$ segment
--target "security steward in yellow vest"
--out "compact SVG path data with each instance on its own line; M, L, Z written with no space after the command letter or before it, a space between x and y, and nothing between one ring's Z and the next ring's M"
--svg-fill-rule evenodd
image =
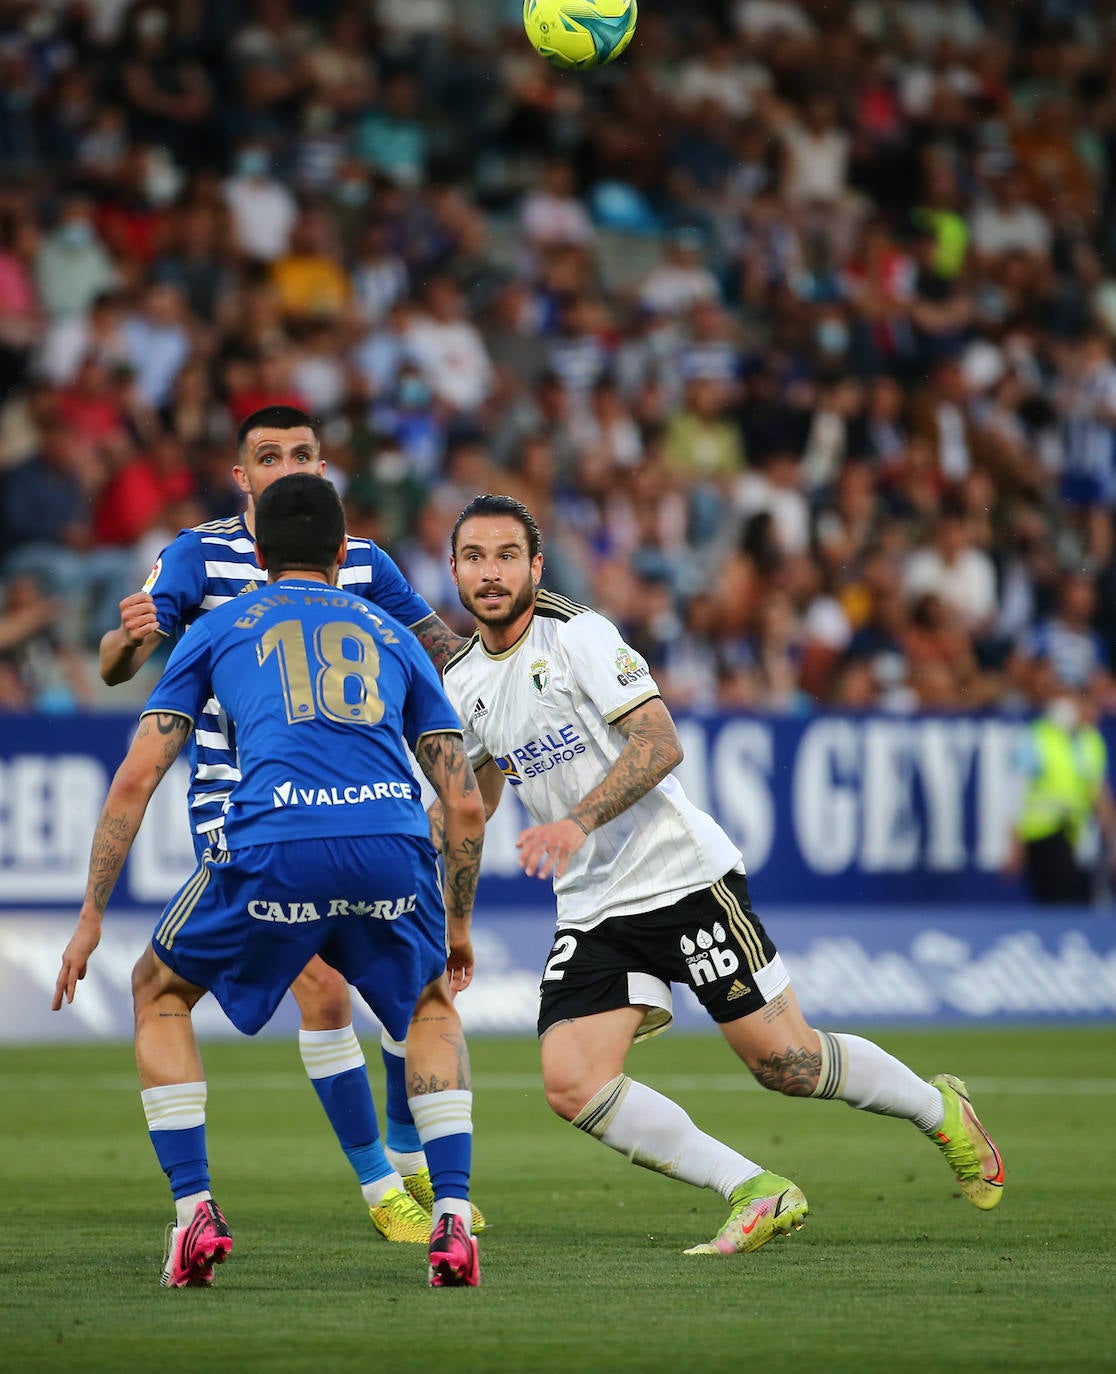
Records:
M1029 893L1035 902L1046 905L1088 904L1093 898L1093 872L1079 861L1078 844L1097 814L1108 837L1111 833L1112 800L1106 780L1107 750L1103 737L1089 719L1092 710L1086 698L1067 695L1056 696L1045 713L1030 724L1026 747L1026 769L1030 776L1016 828L1017 848Z

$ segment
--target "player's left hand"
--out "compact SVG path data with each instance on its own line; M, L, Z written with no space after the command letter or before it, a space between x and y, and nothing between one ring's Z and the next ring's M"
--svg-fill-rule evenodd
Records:
M528 877L536 876L541 880L562 875L566 870L570 859L583 845L587 836L578 823L570 818L564 818L557 821L522 830L517 842L521 866Z
M63 953L61 966L52 1002L52 1010L61 1010L64 997L67 1004L72 1004L76 990L76 983L86 976L89 958L99 943L101 932L101 918L91 919L83 912L75 932Z

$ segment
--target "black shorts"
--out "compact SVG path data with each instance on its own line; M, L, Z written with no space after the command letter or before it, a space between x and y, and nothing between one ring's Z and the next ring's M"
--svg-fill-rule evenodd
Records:
M670 983L688 983L716 1023L729 1023L762 1007L788 985L789 980L774 945L750 907L747 880L743 873L731 872L716 883L662 909L609 918L590 930L558 929L542 976L538 1035L557 1023L632 1005L649 1008L635 1039L642 1039L666 1029L672 1019Z

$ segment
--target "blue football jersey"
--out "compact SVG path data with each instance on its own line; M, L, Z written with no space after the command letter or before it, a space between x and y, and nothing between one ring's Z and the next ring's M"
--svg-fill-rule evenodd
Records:
M461 731L459 722L423 649L403 625L361 598L314 580L291 578L217 608L200 619L176 647L143 712L173 712L197 721L212 697L219 699L234 729L240 774L231 789L224 830L230 848L323 836L397 834L427 836L430 830L403 740L413 748L422 734Z
M161 632L175 641L203 614L247 592L253 592L266 585L266 576L256 561L254 540L242 515L183 530L162 552L143 588L153 596ZM194 772L189 802L192 829L204 834L221 826L231 787L239 777L235 746L226 717L218 700L213 698L196 719L191 754ZM406 626L413 626L433 613L430 606L410 587L391 558L370 540L349 538L347 557L338 577L338 586L372 602Z

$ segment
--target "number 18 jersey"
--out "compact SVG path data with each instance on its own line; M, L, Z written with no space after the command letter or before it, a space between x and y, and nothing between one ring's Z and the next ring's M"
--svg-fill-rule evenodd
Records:
M492 759L537 824L559 820L601 782L626 744L615 723L641 704L660 695L645 661L626 644L615 626L603 616L540 589L533 617L519 642L500 654L488 653L477 635L445 666L443 685L465 728L465 742L475 769ZM741 853L718 824L690 802L677 780L670 775L629 808L593 832L555 883L559 927L591 928L607 918L661 908L710 885L741 864Z
M224 827L229 848L325 836L394 834L429 836L429 826L402 739L413 748L425 733L460 733L460 726L435 672L417 640L400 624L358 597L318 581L288 578L220 606L199 619L173 651L163 675L148 699L144 713L176 713L196 722L211 696L217 696L235 728L240 776L232 788Z

